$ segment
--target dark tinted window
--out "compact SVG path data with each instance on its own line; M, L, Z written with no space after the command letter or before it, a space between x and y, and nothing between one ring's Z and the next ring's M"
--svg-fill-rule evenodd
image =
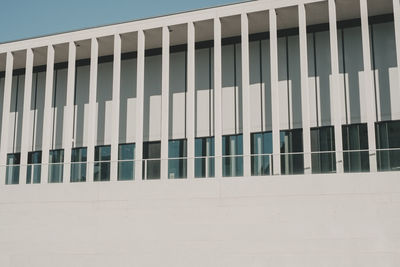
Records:
M376 137L377 155L378 171L400 171L400 121L390 121L388 122L380 122L376 124Z
M135 153L135 144L120 144L119 147L119 152L118 157L119 161L118 164L118 180L133 180L134 178L134 170L135 161L134 163Z
M285 130L280 132L281 160L281 170L282 174L304 174L304 167L303 144L303 138L302 129L293 129L291 130Z
M64 150L60 149L56 150L50 150L49 155L49 170L48 175L49 175L48 179L49 183L59 183L63 182L63 172L64 154Z
M16 153L12 154L8 154L7 157L6 175L6 179L5 183L8 184L18 184L19 182L19 177L20 165L19 167L20 161L20 153Z
M187 143L186 139L181 139L177 140L169 140L168 147L168 154L169 158L168 163L168 178L172 179L181 178L186 178L187 176L187 159L184 157L187 157Z
M262 175L269 175L271 171L272 161L272 156L267 154L272 154L272 132L264 132L260 133L255 133L251 134L251 162L252 174L253 176Z
M160 179L160 168L161 163L160 159L161 155L161 144L160 140L155 142L144 142L143 145L143 159L145 159L143 162L143 178L146 179Z
M214 137L204 137L202 138L196 138L195 141L195 178L214 177L215 175L215 160Z
M111 150L111 146L107 145L108 146L99 146L95 147L95 153L94 174L94 181L109 181L110 179L110 168Z
M243 139L241 134L239 135L235 135L223 136L222 141L222 150L223 156L222 160L223 168L222 172L224 177L235 176L243 176Z
M342 128L343 150L344 166L344 172L369 172L369 160L368 141L368 137L367 124L353 124L351 125L343 125Z
M331 173L336 171L336 161L335 150L334 127L332 126L325 127L311 128L311 141L312 161L312 173Z

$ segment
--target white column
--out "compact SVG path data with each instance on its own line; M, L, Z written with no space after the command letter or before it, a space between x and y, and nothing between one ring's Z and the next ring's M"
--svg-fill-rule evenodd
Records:
M280 175L281 171L280 156L280 141L279 108L279 99L278 76L278 56L277 33L277 18L275 9L271 9L269 12L270 38L270 57L271 67L270 65L271 73L271 85L272 121L272 125L273 157L273 175Z
M299 22L299 34L300 56L300 62L301 84L301 95L302 117L303 136L304 158L304 170L305 174L309 174L312 172L311 165L312 165L311 158L311 148L310 125L309 100L308 68L307 43L306 13L304 4L299 4L298 8Z
M339 89L339 68L338 45L336 13L336 7L335 0L328 0L329 12L330 45L331 63L331 105L333 114L332 115L332 119L334 126L335 143L336 157L336 173L343 173L344 169L343 164L343 158L342 127L342 123L341 119L342 112L341 93Z
M52 115L52 105L53 87L54 65L54 61L55 51L53 46L49 45L47 48L47 61L46 72L45 91L43 123L42 140L42 164L41 183L48 183L48 175L49 153L51 146L51 136L53 124Z
M110 176L111 181L117 181L118 173L118 159L119 139L119 135L120 101L120 93L121 61L121 36L118 34L114 34L114 46L113 69L113 85L112 108L113 119L112 122L112 130L111 153L111 178Z
M393 5L394 21L395 33L396 47L397 63L398 73L398 77L400 77L400 0L393 0Z
M162 103L161 140L161 179L168 179L168 155L169 125L169 82L170 50L170 37L169 28L165 25L162 30Z
M8 128L9 122L9 117L11 101L12 78L13 72L13 68L14 56L11 52L7 52L6 59L5 85L4 86L3 108L2 121L1 133L0 154L0 186L5 184L6 169L5 167L7 159L8 136L10 129Z
M248 17L246 13L241 13L241 45L242 67L242 98L243 130L243 137L244 169L244 176L247 177L251 176L251 163L250 156L251 152L250 129L250 121L251 117L250 112L250 92L249 61L249 40L248 21Z
M194 178L194 170L195 142L195 27L193 22L188 22L188 40L187 67L187 119L186 123L187 127L187 150L188 162L187 160L188 168L188 172L187 174L189 179Z
M221 22L218 17L214 19L214 120L215 126L214 124L215 156L215 177L222 177L222 120L222 67L221 63L222 59L221 52Z
M373 74L371 65L370 39L368 17L367 0L360 0L361 23L362 39L363 56L364 70L364 76L365 88L359 88L362 90L366 90L366 102L365 104L369 107L367 116L368 120L368 141L370 153L369 152L370 170L372 173L377 171L376 151L375 128L376 114L375 101L375 97L373 79Z
M137 89L136 124L136 134L135 157L135 178L138 182L142 180L142 169L143 147L143 109L144 93L144 81L145 47L145 35L143 30L139 30L138 33L137 59Z
M96 142L97 132L97 105L96 101L97 89L97 83L98 61L98 42L97 38L91 38L91 50L90 69L89 92L89 102L88 107L89 111L88 118L89 116L88 137L88 141L87 158L88 162L87 175L87 182L93 182L94 168L94 155Z
M73 134L74 108L75 80L76 58L76 44L73 42L69 42L68 62L67 83L66 103L64 115L63 143L64 151L64 159L65 163L64 172L64 182L70 182L71 158L71 152L73 145Z
M23 113L22 130L21 149L21 164L20 179L19 184L25 184L26 182L27 162L29 149L30 149L29 145L31 140L30 136L30 122L31 100L32 85L33 67L33 61L34 55L33 51L30 47L26 52L26 57L25 80L24 92Z

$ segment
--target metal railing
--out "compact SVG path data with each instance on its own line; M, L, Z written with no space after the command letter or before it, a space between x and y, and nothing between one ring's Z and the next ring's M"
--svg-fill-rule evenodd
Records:
M46 167L48 174L45 180L49 183L76 182L86 182L89 170L93 170L93 181L109 181L110 179L112 165L117 164L118 172L116 180L135 180L135 170L138 164L142 163L142 180L151 180L164 178L161 169L162 164L167 164L167 179L184 179L188 177L187 169L190 161L193 165L194 178L213 178L217 167L222 168L222 177L244 176L244 160L250 160L251 176L289 175L296 174L304 174L307 170L304 163L306 154L311 156L311 172L306 172L311 174L330 173L336 173L337 164L343 164L344 172L369 172L371 156L376 156L377 172L392 171L400 171L400 147L388 149L366 150L322 151L306 153L302 152L295 152L275 154L270 153L264 154L212 156L183 157L163 159L159 158L136 160L132 159L113 161L77 162L38 164L13 164L0 166L0 173L5 176L5 184L36 183L42 183L42 172ZM274 161L276 157L280 157L279 173L274 173ZM64 168L69 168L70 177L64 178ZM221 159L221 166L216 166L216 158Z

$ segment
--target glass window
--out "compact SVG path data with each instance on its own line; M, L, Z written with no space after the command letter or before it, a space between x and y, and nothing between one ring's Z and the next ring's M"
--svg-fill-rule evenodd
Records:
M241 133L240 135L235 135L223 136L222 141L222 148L223 156L222 160L223 168L223 176L226 177L239 176L243 176L243 141Z
M186 178L187 176L187 143L186 139L181 139L179 140L169 140L168 147L168 178L171 179Z
M73 148L71 152L71 182L85 182L86 180L87 164L87 149L86 147L84 148Z
M336 161L335 150L334 127L332 126L327 126L325 127L311 128L311 139L312 163L312 173L331 173L336 172Z
M344 172L369 172L369 162L368 139L367 124L353 124L351 125L343 125L342 128L343 150L344 166Z
M134 166L135 144L120 144L119 147L119 152L118 157L119 161L118 166L118 180L133 180L134 178Z
M303 138L302 129L293 129L291 130L285 130L280 132L281 157L281 174L304 174L304 166L303 143Z
M96 146L95 148L95 152L94 173L94 181L109 181L110 179L110 168L111 152L111 148L110 144L105 146Z
M389 121L387 122L380 122L376 124L376 135L377 157L378 171L400 171L400 121Z
M196 138L195 141L195 178L214 177L215 175L215 160L214 155L215 157L214 144L214 137L205 137L201 138Z
M35 184L40 183L41 179L41 170L42 152L40 151L37 151L33 152L29 152L28 155L28 161L27 170L26 183L29 184L33 183Z
M272 132L264 132L260 133L255 133L251 134L251 171L253 176L266 175L270 175L272 170L271 168L272 164L272 156L269 154L272 154Z
M64 151L63 149L60 149L56 150L50 150L49 153L49 165L48 182L51 183L62 183L63 181L63 171L64 155Z
M160 162L161 152L161 143L160 141L156 141L154 142L144 142L143 145L143 179L160 179L160 168L161 160Z
M19 182L20 161L20 153L16 153L12 154L7 154L6 174L6 184L18 184Z

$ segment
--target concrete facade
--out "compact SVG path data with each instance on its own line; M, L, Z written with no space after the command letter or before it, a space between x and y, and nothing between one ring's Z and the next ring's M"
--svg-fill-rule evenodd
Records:
M400 233L397 226L400 219L400 173L394 169L382 172L382 149L377 142L377 125L382 122L398 122L400 118L400 1L394 0L260 0L42 37L0 44L0 266L217 266L400 266ZM368 172L347 174L345 139L342 130L345 125L365 125L367 148L354 149L352 153L366 153ZM332 174L316 174L313 146L312 129L333 126L333 148L324 152L334 155ZM210 137L214 139L212 155L206 155L215 165L215 177L196 179L197 139ZM120 169L119 144L134 144L134 180L119 181ZM170 174L171 140L186 140L183 159L185 174L178 181ZM96 147L110 146L109 182L95 182ZM71 183L72 157L74 148L86 148L84 182ZM40 184L27 184L29 152L41 151ZM286 151L282 131L302 130L302 151ZM62 183L52 183L52 150L63 149ZM271 133L270 152L253 153L253 137L254 133ZM287 166L292 153L301 155L301 175L285 175L283 166ZM242 144L237 155L225 155L226 136L241 136ZM255 175L253 167L255 154L260 160L267 154L268 175ZM147 142L160 142L160 157L153 159L146 159ZM153 170L152 160L160 161L160 178L151 182L141 178ZM19 182L8 184L11 167L18 167ZM240 166L242 174L225 177L224 168L235 170ZM8 163L8 156L19 154L18 166ZM388 147L397 158L400 147Z

